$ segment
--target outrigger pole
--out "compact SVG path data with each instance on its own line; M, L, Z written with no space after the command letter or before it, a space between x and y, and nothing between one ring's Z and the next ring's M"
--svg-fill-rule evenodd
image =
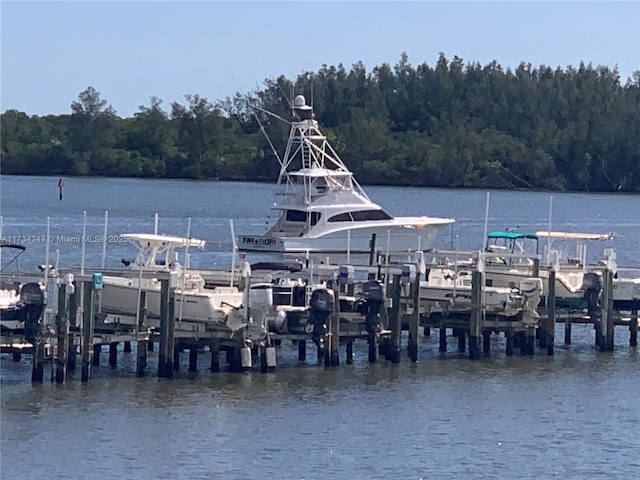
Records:
M283 163L277 151L272 143L270 138L266 132L264 128L262 123L255 112L255 109L257 109L273 116L285 122L291 124L277 115L260 108L260 107L253 106L250 102L248 95L246 95L232 74L232 79L233 79L245 100L248 107L252 110L252 114L256 120L263 134L267 140L273 153L282 167Z

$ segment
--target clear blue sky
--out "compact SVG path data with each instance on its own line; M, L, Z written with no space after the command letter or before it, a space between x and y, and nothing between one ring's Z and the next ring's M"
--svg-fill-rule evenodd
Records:
M222 2L141 2L123 1L31 2L2 0L0 4L1 26L1 65L0 110L17 109L31 115L70 113L70 105L87 86L94 86L122 118L132 116L140 105L149 105L150 96L162 98L165 111L173 101L184 103L184 94L198 94L212 101L230 96L240 89L247 91L262 85L263 80L283 74L290 79L303 71L316 71L324 65L344 65L347 70L361 60L368 70L383 63L395 65L404 51L413 66L426 62L433 67L441 51L450 59L456 54L466 62L477 61L484 65L495 59L504 67L516 68L521 61L552 66L578 66L580 61L619 69L623 82L640 68L640 1L506 2L376 2L372 1Z

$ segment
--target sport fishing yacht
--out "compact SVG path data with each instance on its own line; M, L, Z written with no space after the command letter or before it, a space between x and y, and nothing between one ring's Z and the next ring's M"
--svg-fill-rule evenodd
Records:
M294 119L283 158L279 159L281 167L278 182L283 190L273 208L278 211L278 219L261 235L243 235L239 237L238 249L242 251L277 252L290 254L319 253L342 253L359 254L370 253L375 247L394 251L425 250L431 247L438 232L455 220L424 216L394 217L370 199L319 129L318 123L303 94L294 98L292 111Z

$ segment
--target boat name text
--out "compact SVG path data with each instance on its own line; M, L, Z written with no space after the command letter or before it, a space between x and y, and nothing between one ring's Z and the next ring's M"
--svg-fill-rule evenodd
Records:
M276 244L276 239L267 238L253 237L242 237L242 244L245 245L268 246L272 246Z

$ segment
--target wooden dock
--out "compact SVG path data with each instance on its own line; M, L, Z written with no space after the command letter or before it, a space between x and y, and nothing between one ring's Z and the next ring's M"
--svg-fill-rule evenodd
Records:
M604 269L602 273L603 287L597 303L587 312L556 311L552 288L544 304L552 307L539 312L539 318L534 321L522 310L515 312L490 310L483 302L484 275L479 267L472 272L471 302L463 304L435 302L421 297L419 268L406 263L383 266L339 268L326 266L315 274L326 282L325 287L313 291L307 311L296 323L290 322L285 330L270 330L260 337L252 336L251 326L231 332L203 323L181 322L173 310L175 287L170 287L169 275L158 272L152 273L161 283L161 317L151 322L147 319L145 292L141 292L139 311L134 322L121 322L99 312L99 288L92 274L83 275L74 270L72 283L65 281L68 272L62 272L52 279L49 291L55 295L55 309L50 308L43 317L39 336L34 344L27 343L16 334L3 340L0 350L18 360L25 353L33 356L32 382L43 382L45 364L50 364L52 380L64 384L69 370L75 370L79 362L82 382L91 380L92 369L98 366L103 346L109 345L109 367L114 368L117 364L120 343L126 353L136 351L136 375L148 375L148 352L157 348L156 376L170 379L180 367L180 355L189 351L189 371L197 371L198 352L208 351L211 357L208 369L215 373L223 368L220 354L224 351L228 370L238 372L256 368L264 372L274 370L277 365L275 346L285 341L297 344L299 361L307 361L307 345L314 345L318 362L327 367L337 367L341 362L340 350L343 345L346 364L353 363L353 344L365 341L368 345L368 361L373 364L382 358L392 363L400 363L404 349L412 362L418 362L420 336L429 336L435 328L439 333L439 352L447 352L450 331L456 340L456 352L467 352L471 360L490 354L491 336L500 333L506 340L506 355L533 355L538 348L550 355L554 353L556 323L564 323L565 344L571 344L571 324L589 323L594 325L595 343L600 351L613 351L615 326L629 328L629 346L637 347L638 309L624 313L612 310L612 272ZM364 279L357 280L341 273L359 268ZM356 310L346 299L358 298Z

